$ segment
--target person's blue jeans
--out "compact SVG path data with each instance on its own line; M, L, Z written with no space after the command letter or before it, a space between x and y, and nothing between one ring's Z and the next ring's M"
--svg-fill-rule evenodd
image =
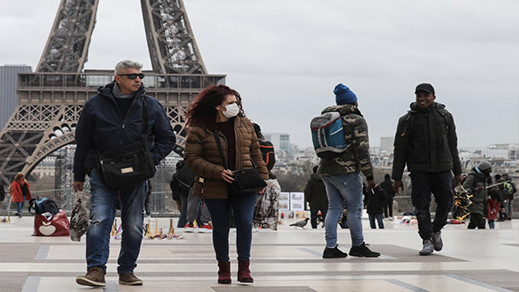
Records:
M213 245L216 255L216 259L220 262L227 262L230 260L229 255L229 234L231 219L231 211L232 211L237 234L236 241L238 260L249 260L252 241L252 224L257 194L255 193L246 194L233 195L228 199L204 199L206 205L209 211L213 225L212 240L213 238Z
M375 220L378 224L379 229L384 229L383 217L383 213L378 213L376 214L368 214L369 218L370 224L371 229L376 229L376 225Z
M145 181L135 186L119 190L115 190L107 187L103 179L96 170L92 170L90 182L91 188L91 205L90 222L86 236L86 252L87 268L96 267L102 267L106 272L106 264L108 260L110 248L110 234L116 211L116 199L120 198L122 232L121 248L118 259L118 273L133 273L140 250L143 234L144 204L147 188L147 182Z
M25 201L21 201L23 202L15 202L16 210L17 210L17 214L22 214L22 212L24 205Z
M333 248L337 246L337 224L344 206L346 206L347 211L347 223L350 230L351 241L353 246L359 246L364 242L361 218L362 214L363 205L362 180L359 173L352 173L348 174L335 176L322 176L325 185L329 203L328 211L325 220L325 231L326 247Z

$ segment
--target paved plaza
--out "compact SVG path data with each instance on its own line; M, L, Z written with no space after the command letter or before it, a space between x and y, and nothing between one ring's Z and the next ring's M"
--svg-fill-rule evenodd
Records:
M185 237L181 239L144 239L136 273L145 283L141 287L119 286L116 270L116 260L119 250L120 240L112 239L106 287L96 289L77 285L74 278L86 272L84 237L81 243L71 241L68 237L31 237L33 217L11 218L11 223L0 223L0 291L46 292L77 291L197 291L230 292L333 291L442 291L519 291L519 221L498 222L495 230L467 230L465 225L447 225L443 232L445 246L443 250L431 256L419 256L418 251L421 247L416 224L405 225L385 220L386 230L370 230L367 220L363 220L366 241L372 249L382 253L381 258L369 258L321 259L324 243L324 229L295 229L286 223L277 231L263 230L253 233L253 241L251 269L255 282L251 284L239 284L236 280L237 264L234 243L231 247L233 285L220 285L216 283L217 267L212 247L210 234L195 233L183 234L183 229L177 229L176 233ZM349 233L347 229L339 229L339 246L348 253L350 246ZM169 218L158 218L158 227L169 228ZM231 231L231 242L235 241L235 233Z

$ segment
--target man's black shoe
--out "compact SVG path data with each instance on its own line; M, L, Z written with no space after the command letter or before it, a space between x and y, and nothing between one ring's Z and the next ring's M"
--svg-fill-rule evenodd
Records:
M352 246L349 253L351 255L349 256L364 257L379 257L380 255L380 253L372 251L367 247L365 243L363 243L359 246Z
M339 250L337 246L333 248L330 248L326 247L323 253L323 258L343 258L347 257L347 253L345 253Z

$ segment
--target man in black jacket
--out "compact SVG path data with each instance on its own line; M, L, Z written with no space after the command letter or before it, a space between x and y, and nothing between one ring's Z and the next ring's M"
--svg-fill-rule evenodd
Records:
M462 183L461 166L458 154L457 145L457 137L453 117L445 108L443 104L435 102L435 91L432 85L427 83L417 85L415 92L417 101L410 105L411 109L408 113L399 119L394 145L394 156L392 176L394 180L393 188L397 194L403 188L402 179L403 172L406 164L411 173L412 193L412 202L417 214L419 234L423 241L423 248L419 253L424 256L432 254L433 250L440 251L443 246L441 235L441 230L446 223L448 214L453 200L453 172L456 184ZM431 198L431 191L434 195L437 206L434 222L431 222L431 216L429 209Z
M312 228L316 229L318 224L317 219L319 215L319 211L321 212L322 220L326 217L327 212L328 208L328 200L325 186L323 181L321 175L317 173L318 166L314 166L313 173L307 182L304 191L305 198L305 202L308 202L310 209L310 220ZM324 228L324 220L322 222Z
M91 204L90 223L86 236L87 275L75 278L78 284L92 286L105 286L106 265L109 255L110 233L115 216L116 202L120 197L121 221L123 230L118 265L119 283L125 285L143 285L142 281L133 274L140 249L143 236L144 203L147 190L146 180L134 184L120 189L109 188L102 174L97 167L96 152L103 153L137 142L143 133L147 134L147 141L155 166L172 151L176 139L168 118L161 104L155 99L145 95L142 80L144 76L141 71L142 64L126 60L116 64L114 81L99 90L98 94L90 98L83 107L75 132L76 148L74 160L74 191L82 191L86 173L90 176L91 194ZM144 104L147 112L147 129L143 129L143 108Z
M384 208L384 215L387 219L389 217L392 221L393 217L393 199L395 195L395 191L394 191L392 186L393 182L391 178L390 174L386 173L384 177L384 181L380 183L380 187L384 190L387 196L387 203Z

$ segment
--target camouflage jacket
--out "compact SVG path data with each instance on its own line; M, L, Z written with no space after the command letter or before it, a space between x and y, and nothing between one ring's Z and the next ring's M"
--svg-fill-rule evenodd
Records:
M360 171L367 177L372 178L373 174L373 170L370 159L369 146L368 127L366 122L356 105L350 104L345 105L331 106L324 109L321 113L332 112L339 112L342 117L345 136L348 146L346 151L338 157L333 159L321 159L318 172L324 176L336 176Z

